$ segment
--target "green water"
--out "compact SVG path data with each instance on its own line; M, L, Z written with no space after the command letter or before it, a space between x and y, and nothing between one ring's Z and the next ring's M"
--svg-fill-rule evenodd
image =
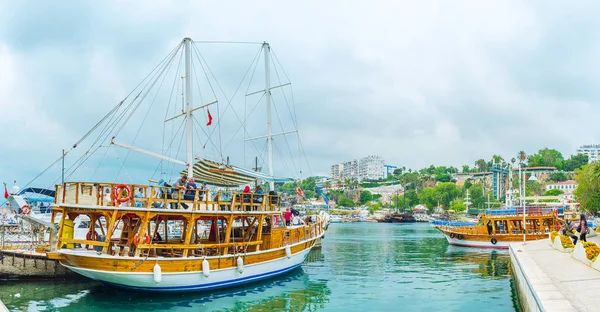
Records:
M86 279L63 281L0 281L0 298L11 311L234 311L471 311L518 311L510 273L510 259L508 253L449 246L443 236L427 224L403 224L347 223L330 225L321 249L313 250L302 268L282 277L225 291L185 294L153 294L130 292L114 289Z

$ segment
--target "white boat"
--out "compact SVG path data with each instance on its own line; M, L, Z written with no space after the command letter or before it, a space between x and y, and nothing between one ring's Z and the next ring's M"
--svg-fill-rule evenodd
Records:
M331 223L341 223L343 222L343 218L341 216L337 215L331 215L329 221Z

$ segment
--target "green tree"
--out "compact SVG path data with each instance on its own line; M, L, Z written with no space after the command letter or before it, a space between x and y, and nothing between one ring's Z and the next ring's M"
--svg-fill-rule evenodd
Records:
M575 190L574 193L580 201L582 210L592 212L596 212L600 210L600 174L600 162L594 162L583 166L581 169L575 170L576 175L575 179L579 185Z
M364 205L374 199L370 191L366 190L363 190L360 194L360 203Z
M588 155L586 154L577 154L575 155L571 155L569 159L567 159L563 162L563 166L562 170L567 171L575 171L576 169L580 169L580 168L588 163Z
M470 188L472 185L471 179L470 178L466 180L463 186L465 190Z
M485 195L483 192L483 185L480 183L474 183L469 189L469 193L473 207L481 208L485 208L486 207L485 203L487 199L487 194L489 194L489 192L488 191Z
M526 195L529 196L535 195L538 196L542 195L544 192L542 188L541 184L536 181L527 181L525 186L526 188Z
M484 159L480 159L475 162L475 165L479 171L480 172L484 172L488 170L488 164Z
M465 173L470 173L470 169L469 165L463 165L462 168L462 172Z
M446 173L444 173L436 175L435 180L438 182L450 182L452 180L452 176L451 175Z
M461 212L466 210L466 206L462 201L461 199L456 199L452 201L449 208L457 212Z
M437 202L436 193L434 189L435 188L428 187L421 189L418 193L418 198L420 203L426 206L430 209L431 209L437 205Z
M544 166L550 166L555 167L560 170L562 170L563 160L564 160L563 156L559 151L554 149L545 148L540 150L535 154L528 156L528 163L529 167Z
M342 196L339 200L338 202L337 200L337 205L343 207L354 207L355 205L355 203L347 197L346 196Z
M565 192L559 189L553 189L546 191L544 194L544 196L556 196L560 195L564 193Z
M565 172L561 171L557 171L550 174L548 179L551 181L555 182L559 182L568 180L568 178Z
M460 195L460 191L456 184L449 182L442 182L444 183L439 183L435 186L434 191L436 197L439 201L441 206L448 208L453 200Z
M413 207L419 204L419 198L417 192L414 190L407 190L409 191L405 191L404 196L407 200L407 202L408 206L412 208Z

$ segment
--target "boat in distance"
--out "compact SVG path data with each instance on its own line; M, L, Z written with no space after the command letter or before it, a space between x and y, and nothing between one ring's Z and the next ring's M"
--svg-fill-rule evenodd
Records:
M526 241L543 239L547 238L549 233L556 227L558 220L558 216L556 211L545 211L536 207L528 207L524 217L522 209L508 209L501 213L482 213L479 217L477 223L473 224L468 223L459 225L451 223L443 223L432 226L442 232L450 245L469 247L507 249L512 243L523 242L525 236Z

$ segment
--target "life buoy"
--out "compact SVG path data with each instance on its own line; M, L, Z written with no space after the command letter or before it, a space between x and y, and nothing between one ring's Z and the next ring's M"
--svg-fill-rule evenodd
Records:
M132 192L130 187L128 185L124 184L119 184L113 188L113 196L116 201L120 203L124 203L129 201L131 197ZM127 196L123 197L120 195L124 195L123 194L122 190L124 190L127 192Z
M298 196L303 197L304 197L304 194L301 188L299 187L297 187L296 190Z
M450 238L454 238L455 236L454 232L453 234L452 232L450 235Z
M492 238L491 241L491 243L495 245L497 243L497 239L496 238Z
M463 238L463 235L462 234L458 234L457 238L460 240L464 239Z
M140 242L138 238L139 238L139 233L136 233L133 239L133 242L136 247ZM150 238L148 234L146 232L144 236L145 242L147 244L151 243L150 242Z
M30 214L31 212L31 207L30 209L29 205L24 205L21 209L21 213L24 214Z
M92 232L91 230L87 232L86 236L86 240L90 241L96 241L98 237L98 233L95 231Z

